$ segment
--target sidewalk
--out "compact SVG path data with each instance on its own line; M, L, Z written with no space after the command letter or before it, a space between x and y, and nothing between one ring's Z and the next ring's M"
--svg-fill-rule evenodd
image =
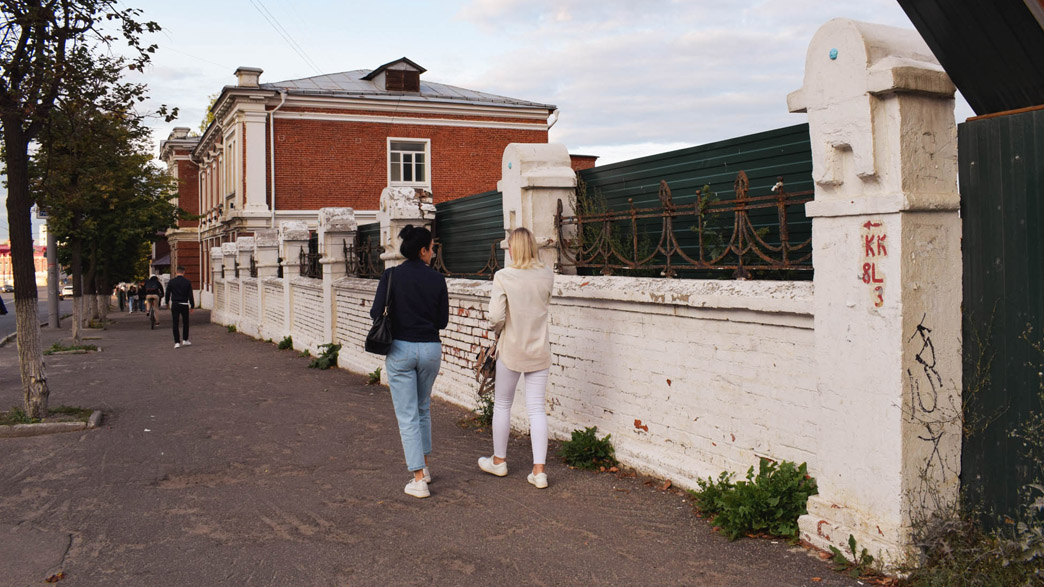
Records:
M168 311L154 332L141 315L115 314L108 330L85 332L103 352L46 357L51 406L65 404L104 410L103 427L92 431L0 440L0 576L4 585L40 584L47 572L64 571L63 585L413 585L504 584L857 585L802 549L777 541L745 539L730 543L697 518L682 495L659 491L637 479L569 470L549 451L549 488L541 492L525 482L531 462L527 438L512 439L509 476L500 479L480 472L474 461L493 450L488 431L465 430L456 424L467 414L456 406L433 402L432 498L419 500L402 493L408 478L387 388L365 385L366 377L341 370L308 370L307 359L209 323L207 311L192 313L192 346L174 350ZM15 344L0 348L0 406L22 405ZM44 347L69 333L42 330Z

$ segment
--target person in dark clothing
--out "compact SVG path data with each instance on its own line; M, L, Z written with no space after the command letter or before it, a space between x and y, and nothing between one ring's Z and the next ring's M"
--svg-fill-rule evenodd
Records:
M145 311L146 290L145 285L145 281L143 280L138 284L137 291L137 295L136 297L138 305L137 310L143 312Z
M420 498L428 497L431 477L427 461L432 449L430 407L431 390L441 364L441 341L438 331L446 327L449 319L448 292L445 278L429 266L434 253L432 233L426 228L408 225L399 233L402 240L400 251L406 259L400 266L385 271L380 280L371 310L371 317L375 318L383 313L388 285L391 279L389 315L391 319L393 339L391 348L386 358L386 370L408 470L414 475L403 491L409 495Z
M159 308L159 301L164 296L164 292L162 284L157 276L153 275L145 284L144 288L146 296L146 310L149 315L155 317L155 324L159 325L159 317L156 312Z
M168 284L166 292L165 301L171 311L172 324L175 343L174 349L193 344L189 341L189 313L194 307L194 298L193 287L189 279L184 276L185 268L177 265L176 275ZM179 334L179 317L182 322L182 332Z

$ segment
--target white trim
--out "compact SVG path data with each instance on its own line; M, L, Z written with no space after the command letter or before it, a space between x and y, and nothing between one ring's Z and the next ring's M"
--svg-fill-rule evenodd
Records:
M546 121L549 115L548 109L528 106L516 106L508 104L460 104L441 102L418 101L407 98L400 99L378 98L361 98L298 96L290 94L286 102L286 108L301 107L324 108L343 110L361 110L379 112L418 113L462 115L467 114L481 116L505 118L531 118Z
M274 118L281 119L316 120L350 122L371 122L393 124L408 124L422 126L438 126L488 128L547 131L547 124L515 123L486 121L421 118L357 115L322 113L304 113L280 111Z
M431 138L390 137L390 136L386 138L386 185L397 187L413 187L431 189L431 184L432 169L431 162ZM424 156L425 160L423 166L426 168L424 181L415 181L411 182L401 181L393 182L391 178L391 142L395 142L418 143L424 143Z

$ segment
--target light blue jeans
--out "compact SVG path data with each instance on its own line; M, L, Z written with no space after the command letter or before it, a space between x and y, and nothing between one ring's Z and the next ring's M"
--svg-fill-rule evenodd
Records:
M390 351L386 358L386 368L393 402L408 470L412 472L423 469L425 465L424 457L432 452L431 434L430 401L432 387L440 368L441 358L441 342L412 342L393 340Z

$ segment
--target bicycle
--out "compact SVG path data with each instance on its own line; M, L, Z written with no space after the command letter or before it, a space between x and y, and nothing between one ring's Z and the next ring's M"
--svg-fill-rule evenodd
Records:
M156 309L154 305L150 303L150 309L149 307L148 315L150 323L150 329L154 329L158 322L156 315Z

